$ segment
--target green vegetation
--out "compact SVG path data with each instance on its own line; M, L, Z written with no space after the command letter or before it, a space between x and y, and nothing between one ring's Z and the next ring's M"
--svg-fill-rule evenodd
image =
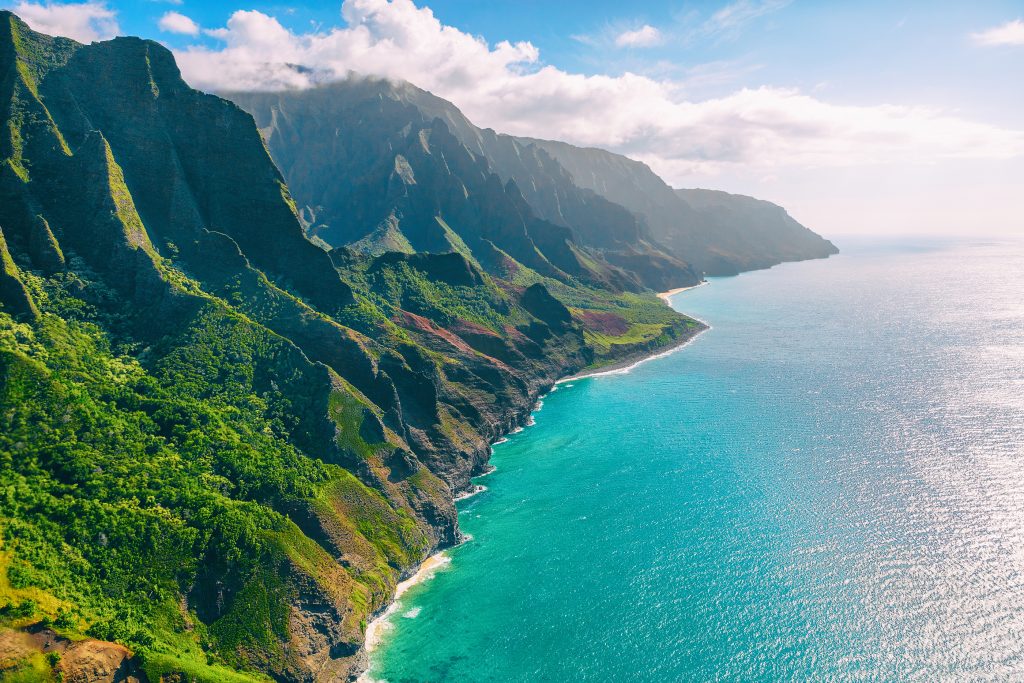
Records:
M140 653L164 651L168 634L183 629L185 619L176 606L183 587L196 585L201 562L230 563L239 583L236 604L210 628L220 634L241 617L248 626L211 653L211 663L248 639L265 648L272 641L258 630L272 627L273 618L250 611L245 599L260 582L261 559L282 553L273 530L289 529L288 521L267 504L291 500L341 472L298 454L275 430L267 399L236 400L223 396L205 402L195 384L175 383L173 372L147 373L136 361L112 355L103 336L89 323L70 323L48 315L35 330L0 313L0 372L3 378L0 405L5 406L0 447L3 459L0 469L0 513L8 562L3 609L28 620L38 616L61 621L68 630L123 643ZM35 603L35 613L24 617L28 600ZM276 600L279 611L288 603Z
M56 683L58 679L53 671L53 661L40 652L23 660L11 669L3 672L3 680L7 683Z
M356 667L367 621L390 600L398 581L430 553L459 539L452 497L486 463L490 442L528 413L538 394L560 376L671 340L689 323L649 295L602 288L560 271L545 276L499 252L503 265L484 269L460 234L441 218L432 221L449 253L385 253L375 257L343 249L324 251L305 238L293 203L249 117L223 100L192 91L180 80L169 52L157 45L129 38L84 46L35 34L8 13L0 12L0 55L9 138L0 141L0 563L0 636L46 628L76 644L120 643L150 680L253 681L345 677ZM28 646L22 658L0 664L3 680L57 680L54 658Z

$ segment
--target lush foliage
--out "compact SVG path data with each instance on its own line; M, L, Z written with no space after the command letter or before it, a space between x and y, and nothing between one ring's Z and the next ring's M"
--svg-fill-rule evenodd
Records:
M453 253L360 255L346 250L326 251L305 237L293 203L249 116L225 101L193 91L181 81L169 52L154 43L125 38L87 46L35 34L9 13L0 12L0 96L7 118L0 155L0 638L11 629L44 628L77 642L113 641L128 646L151 680L249 681L344 677L356 667L367 621L388 602L399 579L432 551L460 539L451 495L485 466L490 442L523 419L540 393L560 376L671 341L690 324L646 294L622 294L558 273L553 278L509 259L507 267L486 271L446 223L437 221ZM31 650L4 680L49 680L54 662Z
M293 417L280 391L253 392L254 354L267 353L265 334L230 315L213 311L177 350L149 372L134 358L112 354L108 339L94 323L45 316L37 326L18 323L0 312L0 405L4 406L0 436L0 500L6 580L0 587L0 613L9 624L20 625L47 618L58 630L122 642L142 653L240 664L233 654L239 647L263 649L262 657L281 656L274 650L287 631L288 598L283 581L265 568L287 561L310 561L316 574L317 552L295 542L303 534L282 511L317 504L342 487L354 509L390 510L384 501L341 468L304 455L292 444ZM178 607L182 595L204 600L201 572L222 566L239 585L231 606L207 628ZM350 587L368 609L371 590L379 595L394 573L385 562L355 578ZM365 523L366 541L382 558L395 555L395 541Z

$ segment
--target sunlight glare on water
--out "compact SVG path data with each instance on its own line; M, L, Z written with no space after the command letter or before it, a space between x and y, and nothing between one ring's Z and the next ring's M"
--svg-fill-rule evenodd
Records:
M710 323L713 328L677 354L643 364L628 374L572 382L548 397L533 426L497 446L486 490L461 503L461 524L474 540L450 551L451 566L403 596L396 624L373 657L371 677L390 681L829 680L1024 680L1024 244L1008 243L852 244L836 259L793 264L722 280L678 296L673 305Z

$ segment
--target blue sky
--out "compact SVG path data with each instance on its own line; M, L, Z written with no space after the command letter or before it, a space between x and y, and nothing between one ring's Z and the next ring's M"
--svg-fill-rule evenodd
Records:
M834 101L857 103L864 100L958 108L996 122L1019 122L1024 89L1007 80L1015 73L1024 82L1024 55L1020 49L978 50L969 35L1024 15L1024 2L788 2L746 22L731 32L706 36L687 36L728 2L629 2L598 0L552 2L548 0L438 0L424 3L446 24L490 40L529 41L539 48L544 61L571 72L619 74L627 70L660 74L667 70L657 62L668 62L682 72L709 64L720 66L721 75L734 75L733 80L702 88L703 94L718 94L731 87L768 84L829 92ZM297 32L343 25L339 0L307 2L182 0L180 5L162 0L132 0L106 3L118 10L122 32L157 39L173 46L184 46L196 41L158 30L159 18L169 10L177 10L206 27L222 27L235 10L257 10L277 18L283 25ZM650 24L668 35L657 47L613 52L578 40L636 28Z
M203 89L308 87L314 83L285 64L309 65L320 81L343 77L349 70L409 80L455 102L478 124L517 134L529 134L614 149L645 161L674 185L715 187L758 195L783 203L800 219L825 232L1024 232L1024 160L1024 2L812 2L805 0L741 0L709 2L666 2L409 0L264 1L134 0L76 3L3 1L40 29L86 40L127 33L157 39L175 51L187 81Z

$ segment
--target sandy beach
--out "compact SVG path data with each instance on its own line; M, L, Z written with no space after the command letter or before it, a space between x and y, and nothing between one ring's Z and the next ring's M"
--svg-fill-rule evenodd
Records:
M394 598L386 610L368 624L365 635L365 648L368 652L373 650L379 643L382 637L392 626L390 618L398 608L400 598L408 589L417 584L432 578L438 570L450 564L451 560L443 551L426 558L413 576L397 584Z
M703 281L695 285L677 288L664 292L659 293L656 295L667 304L670 304L670 298L676 294L705 285L708 281Z

